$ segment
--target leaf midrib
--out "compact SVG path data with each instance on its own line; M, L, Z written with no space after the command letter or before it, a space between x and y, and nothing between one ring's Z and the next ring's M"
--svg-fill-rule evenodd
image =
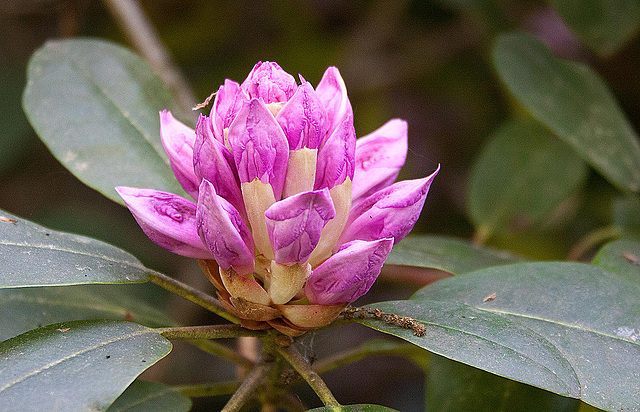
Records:
M49 250L90 257L102 260L121 264L145 271L150 272L152 271L141 264L137 262L131 261L119 260L115 258L103 255L82 251L59 247L53 245L20 243L0 240L0 246L9 246L29 248Z
M169 162L156 148L152 141L152 137L142 130L133 119L122 110L119 105L115 102L101 85L96 81L94 76L76 63L73 59L70 58L69 54L66 54L67 60L70 66L79 72L85 79L89 85L100 93L110 105L114 107L118 113L120 113L129 123L142 137L146 144L150 145L153 152L157 154L164 163L170 166Z
M56 366L63 362L83 354L122 340L128 339L148 333L158 333L149 329L144 329L126 335L122 335L109 340L100 342L92 346L86 347L79 351L74 352L55 361L51 362L16 379L2 387L0 387L0 392L1 392L15 385L33 377L46 370Z

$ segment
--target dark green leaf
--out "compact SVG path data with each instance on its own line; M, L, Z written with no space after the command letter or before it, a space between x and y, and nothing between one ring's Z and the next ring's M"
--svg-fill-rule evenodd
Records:
M610 272L618 274L625 277L631 281L640 284L640 242L631 240L619 240L607 244L603 246L593 259L592 264L600 267Z
M6 289L0 290L0 342L30 330L46 325L65 321L99 319L128 320L151 327L175 326L175 322L167 315L144 300L145 289L157 288L149 283L139 285L95 285Z
M27 74L28 82L23 97L23 107L33 127L58 160L83 182L116 202L123 203L115 191L114 186L127 186L158 189L180 194L184 193L177 182L171 170L160 140L158 111L175 106L169 92L144 61L128 50L118 45L100 40L51 40L32 55Z
M622 229L624 236L627 236L640 239L640 198L636 197L624 197L616 200L613 205L613 222Z
M506 379L440 356L432 356L426 380L426 401L427 411L470 411L483 412L504 411L533 412L543 411L566 412L577 411L580 401L562 396L511 380Z
M556 59L546 47L529 35L523 34L510 34L499 37L493 51L493 60L499 76L511 93L531 114L567 143L587 162L612 183L624 191L640 192L640 144L637 136L611 93L601 78L589 68L581 64Z
M373 305L384 311L412 317L429 327L425 337L414 336L411 330L376 320L363 321L369 326L401 337L431 351L496 374L568 396L578 398L597 407L611 410L632 409L640 403L640 373L636 365L640 364L640 299L640 283L591 265L562 262L537 262L490 268L460 276L441 280L420 290L408 301L389 302Z
M413 266L438 269L457 275L488 267L514 263L525 260L524 259L503 251L475 245L459 239L428 235L414 235L405 238L393 248L385 263L389 264Z
M361 404L359 405L346 405L339 407L328 407L328 406L312 409L307 412L398 412L393 409L382 406L366 404Z
M468 196L468 208L471 219L477 227L488 233L505 232L514 227L519 229L543 222L557 207L584 184L587 174L586 165L570 148L537 122L529 120L512 120L502 125L485 146L476 162L471 174Z
M640 1L636 0L550 0L551 5L556 9L564 21L579 38L598 53L606 57L612 55L636 35L640 26Z
M158 411L185 412L190 410L192 401L190 399L171 387L160 383L137 380L109 407L108 412L153 412Z
M105 410L129 385L141 373L170 352L171 343L151 329L132 323L119 321L78 321L52 325L34 330L0 343L0 411L10 411L73 410Z
M150 270L146 268L133 256L113 246L97 240L77 235L51 230L0 210L0 288L66 285L98 283L130 283L147 281Z

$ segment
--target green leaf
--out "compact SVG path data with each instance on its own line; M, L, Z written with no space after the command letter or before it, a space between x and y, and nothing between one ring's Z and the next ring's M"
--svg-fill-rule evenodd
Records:
M0 289L0 342L30 330L50 324L68 321L97 319L128 320L151 327L159 327L176 326L175 322L163 312L145 301L142 297L151 288L157 289L154 285L146 284L138 285L94 285L4 289Z
M640 239L640 198L636 197L626 197L618 199L614 200L612 218L614 223L622 229L624 236Z
M607 271L621 275L633 282L640 284L640 242L631 240L619 240L607 244L603 246L593 259L592 264L602 268ZM639 341L640 339L640 326L639 328Z
M561 396L521 383L503 378L463 364L438 356L433 355L426 379L426 401L427 411L474 411L479 412L508 411L531 412L545 411L564 412L577 411L580 402L574 399Z
M605 57L613 55L617 51L636 35L640 26L640 1L636 0L549 0L550 4L554 7L568 26L582 41L599 54Z
M171 343L153 330L133 323L118 321L78 321L52 325L31 331L0 343L0 410L11 411L40 410L44 407L54 410L105 410L129 385L141 373L170 352Z
M640 299L640 283L591 265L565 262L537 262L490 268L460 276L441 280L420 290L409 300L371 305L384 311L411 317L428 326L427 334L423 337L414 336L411 330L373 319L363 321L367 326L398 336L433 352L507 378L533 385L562 395L577 398L597 407L610 410L632 409L640 403L640 372L637 367L640 362Z
M587 168L583 161L573 153L572 149L558 139L539 123L531 120L511 120L502 125L491 138L477 159L471 174L468 197L468 208L471 219L475 225L490 233L510 231L512 227L520 228L541 223L564 201L584 184L587 176Z
M100 241L82 236L51 230L0 210L0 288L66 285L98 283L131 283L147 281L150 270L146 268L133 256L115 247Z
M109 407L108 412L151 412L160 411L185 412L190 410L192 402L189 398L183 395L177 390L169 386L160 383L137 380Z
M396 410L382 406L367 404L360 404L358 405L344 405L340 407L332 407L326 406L310 410L307 412L397 412Z
M522 105L538 120L571 146L580 156L613 184L622 190L640 192L640 144L637 136L603 80L587 66L573 62L563 61L555 58L546 47L529 35L523 34L508 34L498 38L493 51L493 59L498 75L507 88Z
M462 240L430 235L413 235L405 238L393 248L384 264L404 265L438 269L457 275L488 267L514 263L525 260L524 259L506 252L472 244Z
M124 47L103 40L73 39L49 41L34 53L29 63L27 75L28 82L23 97L23 106L29 120L37 133L58 160L83 182L116 202L124 203L114 190L115 185L157 189L180 194L184 193L175 179L160 140L158 111L175 106L169 92L144 61Z

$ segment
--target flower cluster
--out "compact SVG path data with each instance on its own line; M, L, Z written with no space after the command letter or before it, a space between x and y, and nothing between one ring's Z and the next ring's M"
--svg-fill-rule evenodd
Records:
M216 288L221 304L230 312L242 319L245 327L256 329L272 327L286 334L297 336L310 328L321 327L332 321L346 305L366 293L376 279L393 245L409 233L419 216L430 185L437 171L425 178L393 183L405 161L407 149L407 124L399 119L391 120L373 133L356 140L352 110L343 80L335 67L328 68L316 88L300 77L301 84L272 61L256 64L242 85L228 79L218 90L209 117L200 115L195 131L178 121L167 110L160 113L162 140L175 176L194 202L174 194L155 190L120 187L116 188L145 233L157 244L179 255L200 259L201 266Z

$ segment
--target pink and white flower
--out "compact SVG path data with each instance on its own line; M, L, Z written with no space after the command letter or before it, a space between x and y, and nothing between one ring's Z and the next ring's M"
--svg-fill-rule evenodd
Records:
M243 319L243 325L255 329L273 327L286 334L296 335L331 322L345 306L366 293L377 278L392 246L409 233L419 216L432 181L439 170L424 178L393 183L405 161L407 150L407 126L404 120L394 119L367 136L356 139L353 123L353 113L342 77L335 67L328 68L316 89L302 78L300 85L275 62L257 63L242 85L228 79L218 90L209 116L200 116L195 131L174 118L169 111L160 112L161 136L176 178L195 202L174 194L148 189L121 187L116 188L146 234L157 244L177 254L199 259L204 270L218 290L218 295L225 308Z

